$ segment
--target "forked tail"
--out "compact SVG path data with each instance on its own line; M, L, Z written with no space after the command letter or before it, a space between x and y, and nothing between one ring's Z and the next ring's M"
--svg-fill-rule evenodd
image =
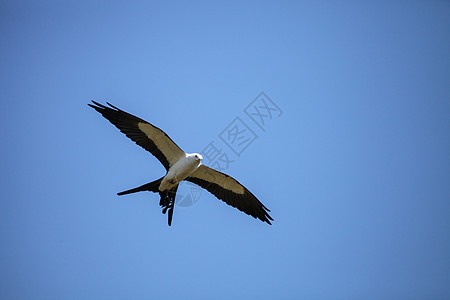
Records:
M143 191L148 191L155 192L155 193L159 192L159 186L163 178L162 176L162 178L135 188L121 192L117 193L119 196L132 193Z
M119 196L137 192L146 191L150 191L155 193L159 193L160 197L160 202L159 204L162 208L163 215L168 211L168 225L171 226L172 219L176 194L178 185L170 190L163 191L159 191L159 187L163 177L162 178L135 188L121 192L117 193Z
M171 226L171 225L173 214L175 199L178 186L177 184L175 187L170 190L166 190L162 192L159 192L161 198L160 201L160 206L163 208L162 213L165 214L168 210L168 225Z

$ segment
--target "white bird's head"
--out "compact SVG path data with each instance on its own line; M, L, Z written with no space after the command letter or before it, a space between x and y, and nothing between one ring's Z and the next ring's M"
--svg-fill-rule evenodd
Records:
M194 156L196 159L197 160L199 160L201 162L203 159L202 155L197 153L195 153Z
M196 160L200 162L201 162L203 158L201 154L196 153L193 153L189 155L194 158Z

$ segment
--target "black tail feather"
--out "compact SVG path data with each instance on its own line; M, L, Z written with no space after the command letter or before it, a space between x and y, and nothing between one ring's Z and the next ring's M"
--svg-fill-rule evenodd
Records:
M132 189L117 193L119 196L132 193L143 191L159 192L159 186L162 180L162 178L161 178L157 180Z
M160 197L160 202L159 204L162 208L162 213L164 214L168 211L168 225L171 226L173 215L174 206L176 194L177 193L178 185L168 191L159 191L159 187L161 182L163 178L154 181L132 189L117 193L119 196L137 192L146 191L150 191L155 193L159 193Z
M174 206L176 194L178 186L178 185L168 191L167 190L165 191L159 192L161 198L160 201L160 206L161 206L163 210L162 211L164 215L168 210L168 225L171 226L173 215Z

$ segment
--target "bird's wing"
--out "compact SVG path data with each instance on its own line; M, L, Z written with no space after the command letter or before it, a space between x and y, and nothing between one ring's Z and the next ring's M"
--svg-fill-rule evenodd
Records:
M160 129L145 121L137 117L115 107L107 102L110 107L105 106L94 101L92 101L94 105L88 104L119 129L123 133L137 144L155 156L163 165L167 170L181 158L186 153L178 147L172 139Z
M269 210L247 189L236 180L230 176L210 168L204 165L200 165L200 167L185 180L187 180L194 183L207 190L219 199L245 213L270 224L271 224L270 220L274 221L268 214Z

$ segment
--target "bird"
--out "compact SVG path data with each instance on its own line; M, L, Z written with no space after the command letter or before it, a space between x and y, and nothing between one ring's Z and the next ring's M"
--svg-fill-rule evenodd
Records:
M137 192L148 191L159 194L162 213L168 212L168 225L171 227L176 195L179 184L184 180L191 182L206 190L227 204L245 213L270 225L273 220L269 214L270 210L263 205L251 192L231 176L206 166L202 162L203 156L198 153L185 153L164 131L144 120L122 110L107 102L107 107L93 100L87 105L93 108L135 143L149 152L159 160L166 170L166 174L158 179L135 188L116 193L120 196Z

